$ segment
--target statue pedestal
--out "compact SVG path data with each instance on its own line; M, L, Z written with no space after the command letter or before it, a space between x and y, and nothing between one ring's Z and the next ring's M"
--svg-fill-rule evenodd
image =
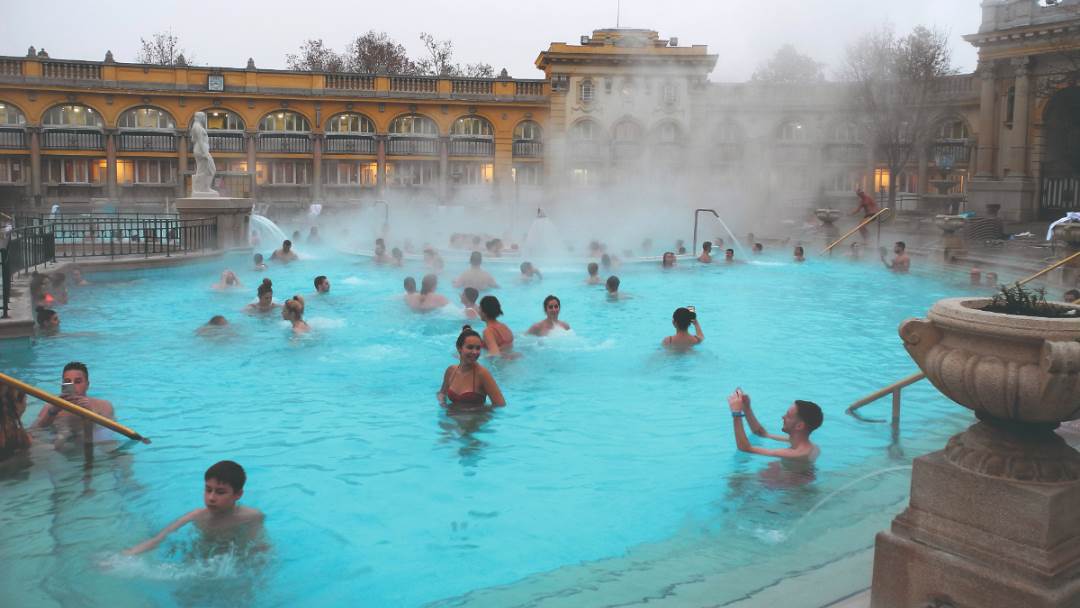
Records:
M215 197L202 198L194 196L176 199L175 206L182 219L196 219L213 217L217 219L217 249L226 249L247 248L253 199L247 198Z
M917 458L914 462L910 506L894 519L891 530L879 533L876 538L871 607L876 608L927 606L953 606L957 608L1066 608L1080 605L1080 517L1076 508L1080 503L1080 481L1076 480L1079 456L1056 435L1016 439L980 423L953 438L946 449Z
M935 219L935 223L943 232L943 252L945 261L950 262L955 258L960 256L966 253L966 243L962 235L962 230L966 222L966 218L958 215L938 215Z

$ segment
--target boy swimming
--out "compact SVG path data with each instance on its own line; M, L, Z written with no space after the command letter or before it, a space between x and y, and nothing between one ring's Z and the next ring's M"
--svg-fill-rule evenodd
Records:
M135 555L154 549L169 535L192 521L205 538L217 541L230 540L252 540L259 536L265 516L257 509L236 505L237 501L242 497L246 474L240 464L226 460L214 464L205 472L204 508L194 510L177 519L152 538L124 551L124 555Z

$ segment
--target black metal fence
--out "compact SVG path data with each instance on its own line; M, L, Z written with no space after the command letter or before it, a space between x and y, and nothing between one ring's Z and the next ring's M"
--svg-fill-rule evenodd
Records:
M213 250L217 247L217 218L183 219L167 216L109 215L92 216L67 216L18 218L37 227L47 228L54 237L56 256L61 259L72 260L83 257L111 257L137 255L141 256L184 254Z
M0 285L0 302L2 302L2 318L8 318L12 278L17 275L26 273L50 262L55 262L56 254L54 234L48 226L27 226L15 229L9 233L3 242L4 246L0 251Z

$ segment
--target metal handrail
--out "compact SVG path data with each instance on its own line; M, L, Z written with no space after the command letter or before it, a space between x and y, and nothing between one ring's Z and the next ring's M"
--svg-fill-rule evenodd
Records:
M891 210L887 207L880 210L873 215L865 219L854 228L826 247L821 253L823 255L829 252L837 245L860 229L886 212Z
M694 216L693 245L692 254L697 255L698 222L698 217L701 212L707 212L712 213L715 217L719 218L717 211L713 209L701 208L695 210Z
M901 390L905 387L926 378L925 373L919 372L896 382L865 397L857 401L847 408L845 413L865 422L884 423L885 419L871 419L863 417L857 414L857 410L881 398L888 394L892 393L892 423L898 423L900 415L900 400Z
M131 429L97 413L50 394L41 389L25 383L0 372L0 382L5 384L57 407L61 408L81 418L85 421L101 426L130 438L148 444L152 441Z
M1075 253L1028 277L1018 282L1020 286L1042 276L1072 260L1080 257L1080 251Z

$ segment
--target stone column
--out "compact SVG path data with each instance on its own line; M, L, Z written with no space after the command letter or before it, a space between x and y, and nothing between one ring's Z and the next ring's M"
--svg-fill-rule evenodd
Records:
M116 133L116 129L107 129L104 134L105 138L107 191L106 192L107 196L111 202L119 203L117 183Z
M40 141L41 128L37 126L27 128L30 138L30 148L31 152L30 163L30 171L31 175L30 184L30 194L35 208L41 206L43 200L42 179L42 163Z
M1009 158L1010 178L1017 179L1027 179L1029 176L1027 160L1028 116L1030 85L1030 58L1022 57L1011 60L1015 70L1014 99L1014 109L1012 119L1012 131L1010 141Z
M377 151L376 149L377 163L376 188L377 196L381 198L385 196L386 186L386 149L387 135L377 135L376 138Z
M439 140L439 168L440 172L439 179L439 198L441 202L445 202L448 198L449 194L448 184L449 174L449 138L442 136Z
M314 202L321 202L322 198L322 154L323 134L319 133L315 133L311 135L312 140L313 158L313 172L312 170L313 182L311 190Z
M177 173L176 198L187 197L186 178L185 174L188 169L188 142L186 129L178 132L176 139L177 151Z
M981 62L977 71L981 81L977 169L976 177L982 177L989 178L994 176L994 142L996 138L997 125L994 118L996 101L994 66L992 62Z
M257 184L256 172L257 168L256 160L257 132L246 132L247 144L247 160L250 183L250 194L251 198L257 198L256 194Z

